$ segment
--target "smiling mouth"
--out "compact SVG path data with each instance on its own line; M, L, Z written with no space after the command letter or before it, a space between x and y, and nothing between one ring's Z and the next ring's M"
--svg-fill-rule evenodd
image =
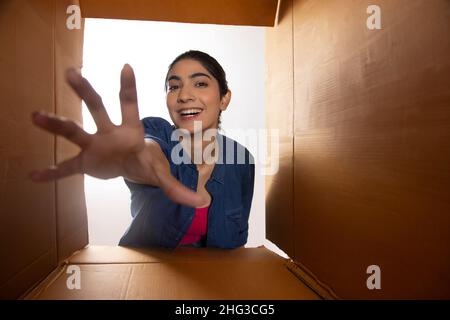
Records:
M179 111L179 113L182 119L189 120L196 118L200 115L203 110L199 108L189 108L191 109L186 109Z

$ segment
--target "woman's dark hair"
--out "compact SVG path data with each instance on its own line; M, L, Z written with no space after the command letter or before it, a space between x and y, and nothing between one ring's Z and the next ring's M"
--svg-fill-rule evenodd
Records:
M198 62L218 81L221 100L229 90L225 72L222 67L217 61L216 59L206 53L199 51L194 50L190 50L178 56L169 66L165 81L165 90L167 93L167 82L170 71L177 62L181 60L188 59L194 60ZM219 114L218 124L220 129L220 116L222 111L220 111Z

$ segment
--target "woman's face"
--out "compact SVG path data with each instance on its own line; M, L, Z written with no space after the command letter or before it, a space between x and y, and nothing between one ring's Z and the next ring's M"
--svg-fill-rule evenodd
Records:
M202 126L202 131L218 127L218 122L219 112L225 110L228 106L231 95L230 90L221 100L220 95L219 83L198 61L190 59L182 59L175 64L169 72L167 79L168 79L166 101L170 116L176 127L188 130L190 133L194 133L194 121L200 121Z

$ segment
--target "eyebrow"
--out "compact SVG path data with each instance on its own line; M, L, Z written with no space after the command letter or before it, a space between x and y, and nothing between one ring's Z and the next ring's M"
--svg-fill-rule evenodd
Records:
M190 79L192 79L196 77L205 76L209 78L210 79L212 78L208 75L204 73L198 72L199 73L195 73L189 76ZM181 78L179 76L173 75L169 77L167 81L174 80L181 80Z

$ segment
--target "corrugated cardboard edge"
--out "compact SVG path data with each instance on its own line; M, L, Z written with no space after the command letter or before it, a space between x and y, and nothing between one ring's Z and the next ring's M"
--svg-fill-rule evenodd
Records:
M308 287L325 300L341 300L341 298L328 286L322 282L310 271L303 265L288 258L285 263L286 267L301 281Z
M276 13L275 16L274 23L273 27L277 27L279 22L279 18L281 2L283 0L278 0L277 3Z
M32 287L21 296L18 300L36 300L40 295L43 292L52 285L54 281L59 278L62 273L64 273L67 267L68 263L68 261L64 261L56 268L43 280L37 283L36 286Z
M38 299L42 292L46 291L66 270L68 265L70 265L70 259L85 248L81 248L81 249L74 252L66 259L60 262L58 266L46 277L41 281L37 282L35 286L30 287L30 289L26 291L23 295L18 298L18 300L34 300Z

